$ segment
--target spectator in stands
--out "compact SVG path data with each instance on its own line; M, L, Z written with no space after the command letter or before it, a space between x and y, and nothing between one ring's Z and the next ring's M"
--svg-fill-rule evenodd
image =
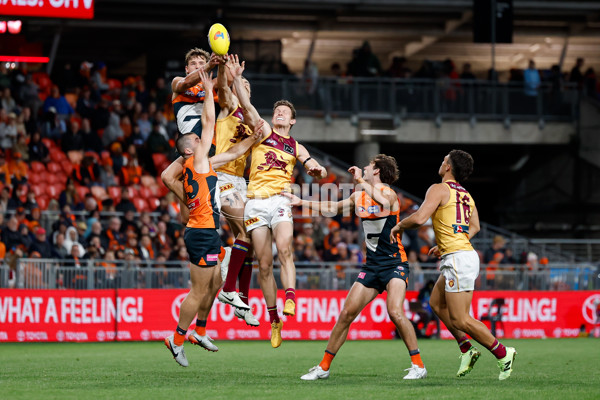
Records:
M27 137L23 134L19 134L17 137L17 141L13 147L12 152L14 156L20 158L23 162L28 163L29 161L29 147L27 143Z
M83 185L89 187L97 183L100 176L100 170L98 166L94 157L90 156L85 156L80 164L75 164L72 173L72 177L78 184Z
M406 67L406 61L407 61L405 57L394 57L391 64L386 73L387 76L394 78L410 78L412 73L410 69Z
M66 205L68 205L75 209L81 207L82 202L76 189L75 182L73 179L68 179L66 187L60 194L58 199L61 209Z
M5 244L7 251L14 249L20 246L24 246L25 241L21 234L19 230L19 223L17 218L14 216L7 221L6 228L2 229L1 236L1 241Z
M19 111L18 110L17 104L11 94L11 89L8 87L4 87L6 88L2 89L2 93L0 97L0 107L6 111L8 113Z
M12 184L11 173L5 157L4 152L0 151L0 182L3 184L7 186L11 186Z
M118 186L118 179L115 175L111 163L105 162L100 170L100 177L99 182L103 187L107 188L113 186Z
M30 252L38 252L41 256L41 258L53 258L54 254L52 247L46 236L46 231L42 226L36 228L34 232L35 233L35 237L29 249Z
M41 134L45 137L57 141L61 139L63 134L67 132L67 126L65 120L60 118L55 107L51 106L44 115L41 125Z
M14 185L11 198L9 200L7 208L11 210L19 209L24 207L24 203L21 199L26 197L26 194L28 189L27 185L23 184Z
M576 64L572 69L570 73L569 80L570 82L578 84L577 85L577 86L580 90L583 88L584 78L583 73L582 75L581 68L583 67L584 63L584 59L582 58L578 58L577 57Z
M139 233L139 229L137 225L137 221L135 219L135 209L128 209L124 212L124 216L121 220L121 225L120 232L126 235L130 232L132 232L137 236Z
M103 131L106 129L110 121L110 113L108 101L102 97L94 110L92 115L91 122L92 129L98 132ZM104 139L104 135L102 135L103 142L107 147L110 142L106 143Z
M128 188L124 186L121 190L121 199L117 206L116 207L116 211L119 212L126 213L127 211L131 211L135 212L137 211L135 207L135 206L130 199L129 192Z
M112 249L114 245L120 245L125 244L125 238L120 231L121 225L121 220L117 217L112 217L109 222L108 228L102 233L101 240L102 247L106 249Z
M26 197L26 199L24 203L24 207L25 209L30 211L36 208L40 208L36 200L35 194L36 193L32 191L28 191Z
M125 136L123 131L120 125L121 121L121 117L118 112L121 106L120 100L114 100L113 105L110 112L108 116L108 120L102 136L102 142L105 147L107 147L112 143L116 141L122 142Z
M5 63L0 63L0 89L8 87L11 85L10 72L7 68Z
M82 259L84 255L80 249L81 245L77 243L73 243L71 247L69 255L63 260L63 265L66 267L70 267L70 269L66 270L64 274L65 285L69 288L74 289L87 289L87 275L88 271L84 269L85 265Z
M379 60L375 54L373 54L369 41L364 41L361 47L358 52L356 62L356 76L371 77L380 75L381 71L381 65Z
M484 253L484 263L488 263L494 259L496 254L501 252L503 258L505 253L505 249L506 241L501 235L497 235L493 238L491 247L487 249Z
M159 122L155 121L152 126L152 130L146 142L149 153L153 154L156 153L162 153L166 154L170 150L170 146L166 137L160 132L161 126Z
M37 131L33 133L31 140L29 144L29 153L31 161L39 161L43 163L47 163L50 161L49 154L49 150L46 146L41 140L41 134Z
M0 194L0 214L3 216L6 212L8 208L8 204L11 196L11 192L9 187L8 186L4 186L1 191Z
M4 110L0 110L0 147L5 153L9 154L15 143L18 134L17 127L17 115L13 112L5 113ZM5 120L2 116L6 115Z
M89 119L85 118L81 120L81 126L79 130L77 135L81 137L83 141L83 151L92 151L97 153L101 153L104 149L102 141L96 132L91 129L91 124Z
M37 116L37 112L33 113L32 108L28 107L23 107L21 117L22 115L22 121L25 127L25 133L28 137L34 133L38 128L36 116Z
M84 145L84 139L80 125L78 120L72 120L68 125L67 130L63 136L61 141L61 145L62 151L66 154L72 151L83 151L85 146Z
M32 111L34 115L38 114L40 107L42 107L42 101L39 96L39 92L40 88L34 81L32 75L27 75L25 84L20 88L19 96L21 100L22 106L29 109L31 115Z
M527 68L523 73L524 85L524 92L526 96L535 97L538 93L538 89L540 85L540 78L539 71L535 68L535 64L534 60L529 60L528 70Z
M474 74L472 73L471 64L469 63L464 63L463 65L462 72L459 77L460 80L475 80L476 78Z
M53 106L57 115L59 119L64 120L69 118L74 113L73 109L66 99L60 92L58 86L53 85L50 92L50 96L44 101L42 109L44 113L48 113Z
M85 119L92 120L94 112L95 104L91 98L91 93L90 88L86 86L81 92L77 101L76 107L77 113L82 117L80 118Z

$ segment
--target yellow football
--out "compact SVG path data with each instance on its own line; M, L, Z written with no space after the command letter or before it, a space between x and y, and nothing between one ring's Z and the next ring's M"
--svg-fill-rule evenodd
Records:
M221 23L217 23L212 25L209 31L208 35L208 39L210 47L215 54L220 55L224 55L228 53L230 42L230 38L227 30Z

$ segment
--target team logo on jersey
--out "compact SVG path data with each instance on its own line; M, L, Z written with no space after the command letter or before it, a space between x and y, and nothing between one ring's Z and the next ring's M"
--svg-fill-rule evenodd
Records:
M265 171L268 171L272 169L280 169L285 171L288 164L284 159L279 159L277 155L274 151L268 151L265 155L265 162L259 165L257 169Z
M271 138L269 138L265 140L265 144L268 144L272 146L277 146L277 141Z
M236 128L233 138L231 138L229 142L236 143L245 139L249 137L250 135L249 131L244 124L240 123Z
M293 155L294 153L294 151L293 147L288 144L284 144L284 150L285 152Z
M375 214L380 212L380 207L377 205L373 205L368 207L368 212L372 214Z
M199 91L196 93L193 91L189 89L185 91L184 95L191 97L196 97L201 98L205 97L205 91L203 90Z
M469 232L469 226L467 225L461 225L453 224L454 232L455 233L464 233L468 234Z
M249 219L244 222L245 226L248 227L260 221L258 217L254 217Z
M364 207L360 206L358 208L359 213L365 213L366 211Z

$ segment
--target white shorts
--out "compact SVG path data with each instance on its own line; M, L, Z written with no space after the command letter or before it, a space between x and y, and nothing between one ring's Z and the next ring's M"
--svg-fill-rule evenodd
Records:
M440 271L445 278L445 292L455 292L470 291L474 290L474 285L480 270L480 263L478 253L474 250L469 251L459 251L443 255L439 267Z
M247 183L244 177L237 176L222 172L217 172L218 181L217 184L219 191L219 197L223 197L233 192L238 192L242 197L242 199L245 203L247 200Z
M287 221L289 222L293 222L292 211L287 198L281 195L276 195L263 199L249 199L245 206L244 217L244 221L247 232L262 226L266 226L273 229L278 223Z

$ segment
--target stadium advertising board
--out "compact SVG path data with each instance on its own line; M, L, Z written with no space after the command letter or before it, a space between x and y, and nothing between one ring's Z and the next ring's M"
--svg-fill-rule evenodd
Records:
M84 19L93 19L94 15L94 0L1 0L0 14L5 15L11 15L23 17L28 16L40 17L59 18Z
M188 291L181 290L11 290L0 290L0 341L20 342L47 341L135 341L160 340L172 333L176 325L180 305ZM598 319L596 315L600 299L600 292L579 291L575 292L491 292L475 292L472 311L477 318L487 314L492 300L498 298L505 299L502 322L498 327L499 336L513 338L576 337L581 325L585 324L588 331ZM283 317L284 327L282 334L284 340L327 340L347 294L345 291L299 291L296 318ZM259 328L249 327L234 316L232 308L216 301L209 316L207 332L215 340L268 340L271 334L267 311L260 290L252 290L250 296L250 304L261 323ZM384 293L369 304L350 327L349 340L394 338L394 327L387 315ZM415 319L417 315L409 312L409 301L416 300L417 292L409 292L405 306L408 318ZM441 337L450 338L449 332L442 328ZM278 298L278 308L283 309L283 298Z

